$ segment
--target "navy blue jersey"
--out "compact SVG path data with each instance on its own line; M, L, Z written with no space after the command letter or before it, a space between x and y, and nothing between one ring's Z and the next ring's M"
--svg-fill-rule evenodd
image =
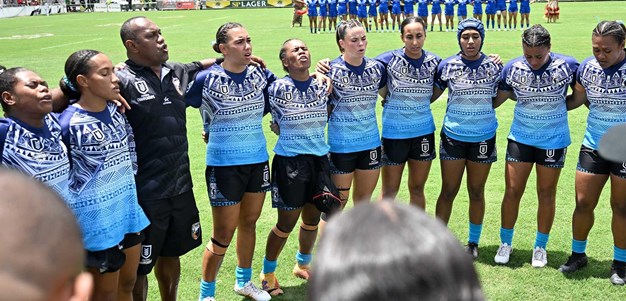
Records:
M539 70L533 70L524 57L515 58L505 65L501 77L500 89L513 91L517 100L514 111L514 115L508 139L542 149L558 149L567 147L571 142L567 114L567 109L565 100L568 88L574 83L574 76L578 67L578 62L572 57L554 53L550 53L549 61Z

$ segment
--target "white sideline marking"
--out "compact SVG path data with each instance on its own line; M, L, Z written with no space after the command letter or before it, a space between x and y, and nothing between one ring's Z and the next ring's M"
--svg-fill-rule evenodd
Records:
M56 48L63 47L71 45L79 44L94 41L101 40L104 38L95 38L97 39L86 40L70 43L61 44L47 47L41 48L41 50L44 50Z

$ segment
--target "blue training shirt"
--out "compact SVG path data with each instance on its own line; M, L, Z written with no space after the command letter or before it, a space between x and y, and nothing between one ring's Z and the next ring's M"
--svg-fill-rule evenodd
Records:
M417 137L432 133L436 130L430 105L430 100L432 96L435 76L441 58L434 54L427 51L422 51L422 56L416 60L405 55L403 48L386 52L375 58L386 66L387 76L387 84L388 92L383 109L382 122L383 126L382 133L382 138L399 139L404 139Z
M626 59L615 65L607 69L603 69L598 63L594 56L585 60L578 69L577 76L577 81L585 88L588 101L589 101L589 111L585 135L582 144L597 151L600 139L608 129L621 123L626 123Z
M216 64L198 74L186 94L186 100L189 105L206 109L202 114L205 122L208 126L208 138L206 162L207 166L230 166L261 163L269 159L266 147L266 142L262 127L262 118L266 112L267 88L276 78L273 73L255 66L249 66L241 73L236 74L224 70L222 66Z
M442 130L449 137L459 141L475 143L489 139L495 136L498 124L493 106L493 97L495 97L500 79L501 66L494 63L483 53L478 60L472 61L463 59L459 53L446 59L440 63L436 77L436 85L442 89L448 88L448 102Z
M21 171L46 184L58 193L67 203L71 199L67 189L69 179L70 165L66 147L62 142L60 125L54 114L48 114L44 119L44 128L34 128L16 119L8 118L0 118L0 162L3 166Z
M376 116L376 105L379 89L385 86L387 79L385 68L380 62L365 57L361 66L352 66L345 62L342 57L338 58L330 62L331 69L328 75L332 80L333 90L329 98L329 103L332 107L328 124L328 142L331 152L340 153L349 153L372 149L381 145L380 136Z
M514 92L517 99L514 111L514 116L508 138L515 141L542 149L554 149L565 148L571 143L566 102L567 88L575 83L575 74L579 64L574 58L556 53L550 53L550 57L547 63L538 70L533 70L524 57L515 58L506 64L501 74L500 89Z
M149 221L138 203L137 191L134 176L137 170L137 160L132 130L126 118L119 112L114 104L109 103L103 112L87 112L75 106L68 107L60 116L60 120L64 141L68 145L71 162L69 188L72 200L67 204L73 211L81 228L85 247L88 251L99 251L117 246L124 238L126 234L140 232L149 225Z
M270 106L273 119L280 126L280 135L273 151L278 155L291 157L303 154L322 156L327 154L329 150L325 137L325 131L328 118L326 91L328 87L320 84L312 78L305 82L293 80L288 75L271 84L268 90Z

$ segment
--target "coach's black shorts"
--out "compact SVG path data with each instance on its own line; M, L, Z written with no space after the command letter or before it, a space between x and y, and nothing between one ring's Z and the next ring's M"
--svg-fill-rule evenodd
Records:
M207 166L205 173L209 198L211 206L230 206L239 203L246 192L258 193L259 192L266 192L270 190L270 178L269 163L266 161L261 163L231 166Z
M202 244L202 234L199 215L194 196L191 190L180 195L164 199L146 200L139 200L139 203L150 221L150 225L144 231L146 237L142 244L141 256L138 270L138 274L143 275L149 274L155 264L158 256L171 257L176 257L181 256Z
M492 163L497 161L496 137L495 136L487 140L476 142L464 142L453 139L449 137L442 131L441 133L440 152L440 156L441 160L458 160L467 159L467 160L479 163Z
M379 146L373 149L349 153L329 153L331 170L332 174L345 174L354 172L356 169L363 170L371 170L378 169L382 166L381 155L381 147Z
M129 233L125 235L123 240L117 245L108 249L99 251L87 251L86 267L91 268L98 268L101 274L116 272L124 265L126 257L123 250L130 248L141 243L145 239L145 235L142 231L138 233Z
M413 138L401 139L392 139L384 138L382 139L383 149L383 161L385 165L398 165L403 164L410 159L418 161L431 161L436 158L434 133L433 133Z
M317 189L320 178L320 173L324 173L330 177L330 170L328 156L302 155L298 155L294 157L288 157L275 155L272 164L272 207L282 210L293 210L301 208L307 203L311 203Z
M563 168L566 156L567 148L553 149L542 149L521 143L508 139L506 158L507 161L514 162L519 162L534 163L548 167L555 168Z
M580 150L578 163L577 170L585 173L605 175L612 174L621 178L626 178L626 162L615 162L609 161L601 157L597 151L583 145Z

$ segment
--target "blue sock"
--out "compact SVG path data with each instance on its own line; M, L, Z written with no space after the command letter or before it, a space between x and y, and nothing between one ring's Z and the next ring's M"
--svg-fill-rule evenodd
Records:
M312 254L303 254L298 251L296 254L296 259L298 264L302 266L307 265L312 261Z
M545 249L546 249L547 243L549 239L549 233L547 234L537 231L536 234L536 238L534 248L539 247Z
M244 286L247 282L251 280L252 272L252 268L242 268L238 266L236 268L236 279L237 283L240 288Z
M491 24L492 22L492 29L495 29L495 20L492 20Z
M470 222L469 225L469 238L468 242L470 243L474 243L479 244L479 242L482 230L482 224L474 224Z
M514 228L508 229L500 227L500 235L501 243L505 243L509 245L507 246L512 246L512 241L514 233Z
M215 297L215 293L216 283L215 281L209 282L207 282L203 280L201 280L200 291L200 299L203 299L209 297Z
M273 261L269 261L266 257L264 257L263 266L263 273L271 273L275 272L277 265L277 260Z
M572 239L572 252L577 253L581 253L581 254L586 252L587 240L580 241L575 239Z
M626 262L626 249L622 249L617 247L618 246L614 246L614 260L620 261L622 262Z

